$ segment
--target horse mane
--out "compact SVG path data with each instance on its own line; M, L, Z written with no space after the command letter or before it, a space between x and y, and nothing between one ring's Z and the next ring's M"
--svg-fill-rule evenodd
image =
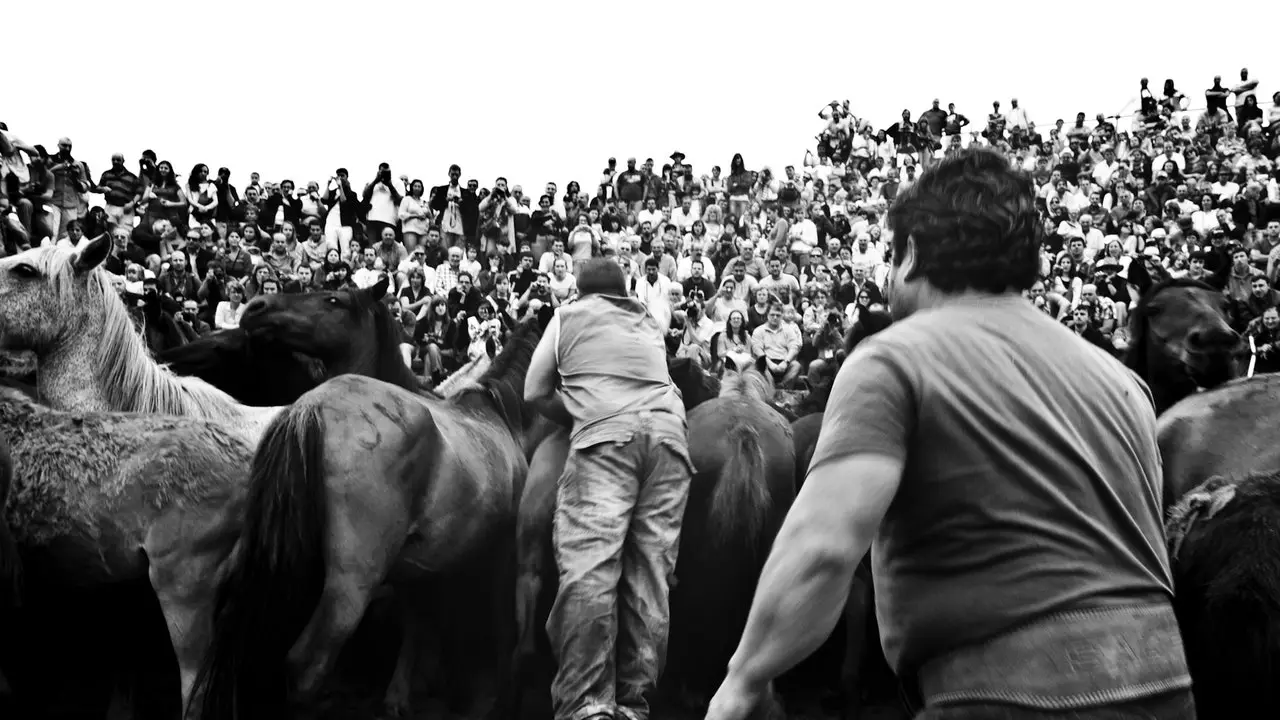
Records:
M409 367L405 365L400 349L402 331L391 312L381 300L374 300L363 290L348 290L358 309L371 313L375 327L376 343L375 377L412 391L417 392L420 386L416 377Z
M538 318L529 318L515 327L505 340L503 350L495 357L487 370L469 387L462 387L454 398L456 402L465 403L477 395L485 397L498 411L514 435L521 433L524 427L524 390L525 378L533 353L541 338L544 327Z
M1154 298L1166 289L1177 288L1193 288L1216 292L1211 286L1199 280L1184 277L1166 279L1152 285L1148 291L1140 296L1134 309L1130 314L1130 323L1129 345L1123 363L1145 380L1148 357L1145 340L1149 332L1149 307Z
M765 403L772 401L776 390L771 378L757 369L753 366L748 366L744 368L726 368L720 387L719 397L743 397L758 400Z
M460 390L469 385L474 385L477 377L491 367L492 360L486 353L472 360L452 373L433 391L438 397L447 398L457 394Z
M180 378L156 363L134 326L127 308L112 288L105 270L99 267L88 272L83 279L89 305L86 312L101 325L101 338L92 371L110 409L115 411L189 416L234 422L239 417L238 406L232 398L211 385L196 378ZM68 251L47 253L52 286L61 307L68 310L78 302L73 291L77 273L72 266L74 255Z

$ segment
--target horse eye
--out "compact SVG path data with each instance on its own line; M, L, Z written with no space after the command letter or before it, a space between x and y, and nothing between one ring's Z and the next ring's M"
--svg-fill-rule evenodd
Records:
M19 277L31 279L40 277L40 272L34 267L26 263L20 263L11 268L11 272Z
M330 297L326 299L327 303L334 306L340 306L340 301L335 297Z

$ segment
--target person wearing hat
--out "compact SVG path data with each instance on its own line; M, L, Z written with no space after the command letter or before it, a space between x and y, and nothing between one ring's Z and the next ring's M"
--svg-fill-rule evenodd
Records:
M1104 256L1094 264L1096 293L1098 297L1111 303L1115 329L1118 333L1127 327L1127 311L1130 303L1133 299L1129 291L1129 286L1125 279L1118 276L1123 266L1119 260L1110 256Z
M571 428L569 457L557 486L553 544L560 580L546 629L558 663L551 690L554 715L559 720L645 719L663 667L670 614L669 595L692 473L683 403L667 369L664 329L637 298L629 297L622 269L612 260L593 257L577 268L579 300L561 307L550 320L531 359L525 381L525 399L544 416Z

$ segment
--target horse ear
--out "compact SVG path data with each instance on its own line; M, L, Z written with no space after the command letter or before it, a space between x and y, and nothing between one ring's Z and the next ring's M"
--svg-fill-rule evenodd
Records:
M370 299L375 302L380 301L384 296L389 286L389 277L385 276L365 291Z
M731 357L726 357L724 361L724 366L726 370L740 371L736 363Z
M74 271L78 274L87 273L101 264L109 254L111 247L111 240L109 235L104 233L83 245L76 251L73 261Z

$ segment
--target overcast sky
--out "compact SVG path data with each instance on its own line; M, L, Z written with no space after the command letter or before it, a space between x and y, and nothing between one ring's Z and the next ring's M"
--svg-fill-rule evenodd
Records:
M586 190L594 186L608 156L666 158L674 150L685 152L698 175L742 152L749 167L799 165L822 125L815 114L829 100L849 98L853 112L884 128L906 107L916 116L937 96L981 124L993 101L1016 97L1038 123L1131 108L1143 75L1157 93L1167 76L1200 107L1215 73L1229 86L1244 66L1260 81L1260 102L1280 88L1280 59L1274 40L1280 3L1249 3L1254 40L1232 18L1198 4L1079 1L1065 4L917 2L646 0L642 2L270 2L111 2L66 0L54 20L46 3L10 2L6 16L5 50L11 64L0 115L17 137L54 150L57 138L66 135L97 176L115 150L125 153L132 169L143 148L152 148L184 175L196 162L229 167L241 188L255 169L266 179L325 180L337 166L347 166L357 184L367 181L380 161L391 162L393 173L442 184L453 161L487 187L499 173L528 188L577 179Z

